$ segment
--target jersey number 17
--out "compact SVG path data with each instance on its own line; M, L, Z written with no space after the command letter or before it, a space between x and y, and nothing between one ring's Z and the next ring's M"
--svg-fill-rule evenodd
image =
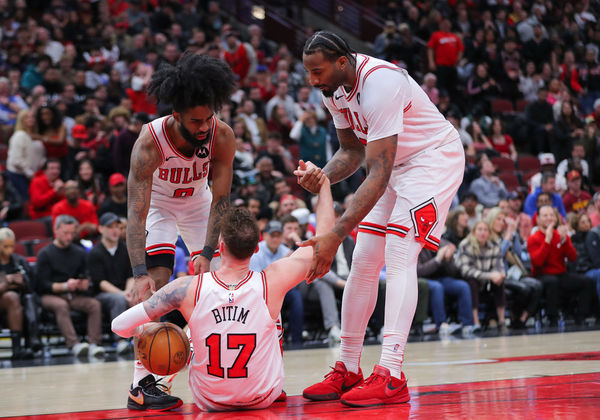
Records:
M240 349L238 354L232 366L227 368L227 378L247 378L248 374L247 365L256 347L256 334L235 334L231 333L226 335L227 339L227 349L235 350ZM209 351L209 362L207 366L207 370L208 374L221 378L225 378L225 370L221 364L221 334L214 333L206 338L205 343Z

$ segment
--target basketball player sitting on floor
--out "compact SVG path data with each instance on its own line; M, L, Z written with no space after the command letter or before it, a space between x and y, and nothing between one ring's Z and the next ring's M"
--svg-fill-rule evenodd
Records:
M189 381L195 404L203 410L218 411L242 409L258 409L268 407L281 394L284 380L283 364L276 324L285 294L304 279L311 264L313 247L298 248L294 253L271 264L262 272L249 271L249 262L258 244L259 230L253 217L246 208L231 208L222 219L219 247L223 264L217 271L195 276L182 277L166 285L147 300L131 308L113 320L112 331L123 337L138 336L143 330L143 325L177 308L188 322L194 351L190 362ZM321 234L333 228L334 214L329 181L323 175L317 207L317 234ZM129 391L137 397L142 393L147 408L152 409L152 395L141 386ZM301 161L301 171L307 168Z

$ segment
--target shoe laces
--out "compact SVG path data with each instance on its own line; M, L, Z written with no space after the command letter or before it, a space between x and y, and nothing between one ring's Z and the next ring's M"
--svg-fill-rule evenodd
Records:
M345 372L343 370L339 369L336 367L332 367L330 366L332 370L324 376L327 380L332 381L333 381L337 379L342 378L345 376Z
M158 383L164 378L160 378L154 382L149 384L145 387L144 386L144 391L149 394L156 396L160 396L166 394L169 387L162 383Z
M387 377L373 373L373 374L368 377L365 381L363 386L367 386L372 384L375 385L386 383Z

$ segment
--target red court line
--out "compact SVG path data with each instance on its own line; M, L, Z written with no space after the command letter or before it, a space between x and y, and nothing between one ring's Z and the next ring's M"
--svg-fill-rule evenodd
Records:
M149 413L123 409L93 411L32 416L12 417L7 419L71 420L168 418L173 419L251 419L255 420L315 418L324 419L357 420L377 416L377 420L392 420L412 418L469 419L526 418L565 418L600 419L600 372L592 373L502 380L415 387L410 387L411 403L365 408L361 409L345 407L336 401L324 402L310 402L299 396L288 397L287 402L277 403L265 410L218 413L203 413L192 404L186 404L177 410L165 413Z

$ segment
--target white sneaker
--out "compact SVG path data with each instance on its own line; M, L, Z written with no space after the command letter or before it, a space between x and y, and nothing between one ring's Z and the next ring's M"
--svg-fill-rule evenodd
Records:
M445 323L440 324L439 333L440 336L448 336L454 334L454 333L462 328L462 325L457 323L453 323L449 324L444 322Z
M90 344L89 347L89 354L94 357L100 357L104 356L105 351L103 347L95 344Z
M88 343L84 342L79 342L81 343L77 343L72 347L71 351L75 357L80 357L88 355L89 347Z
M340 328L336 325L335 325L329 330L328 335L329 344L332 345L336 345L340 343L341 341L341 332Z
M117 343L116 349L116 353L119 355L123 355L129 353L132 347L131 346L130 342L126 340L119 340Z

